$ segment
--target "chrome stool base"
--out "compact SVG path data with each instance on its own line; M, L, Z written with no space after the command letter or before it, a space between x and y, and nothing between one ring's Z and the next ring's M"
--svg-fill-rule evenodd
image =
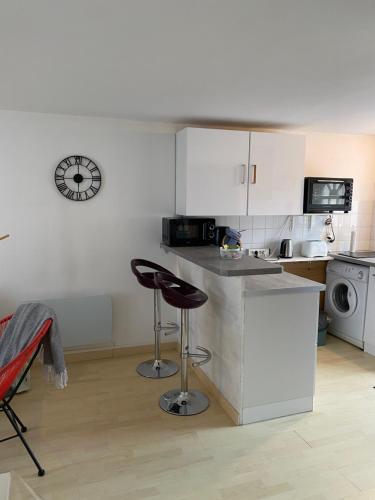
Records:
M163 394L159 400L159 404L162 410L173 415L184 416L195 415L201 413L207 409L209 405L209 400L203 393L197 390L190 390L187 392L183 392L179 389L173 389Z
M180 370L178 366L174 361L164 359L160 360L155 360L151 359L143 362L138 365L136 370L138 374L144 377L156 379L169 377L175 374Z

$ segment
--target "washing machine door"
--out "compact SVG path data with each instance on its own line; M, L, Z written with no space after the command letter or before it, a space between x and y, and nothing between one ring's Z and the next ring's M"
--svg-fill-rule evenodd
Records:
M337 278L330 283L328 294L328 298L330 307L332 311L337 317L348 318L354 314L358 305L358 298L356 290L350 281L344 278Z

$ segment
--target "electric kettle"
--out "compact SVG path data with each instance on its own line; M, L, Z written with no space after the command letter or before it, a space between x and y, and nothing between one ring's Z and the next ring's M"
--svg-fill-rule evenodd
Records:
M291 239L283 239L281 243L280 249L280 253L279 257L282 258L292 258L293 254L293 243Z

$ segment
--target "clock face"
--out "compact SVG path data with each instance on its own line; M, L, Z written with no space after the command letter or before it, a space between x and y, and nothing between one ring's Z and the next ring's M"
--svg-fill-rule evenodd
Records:
M55 182L57 187L63 196L74 201L85 201L95 196L99 190L101 185L101 174L99 169L93 161L86 157L77 155L73 155L66 158L59 163L55 171Z

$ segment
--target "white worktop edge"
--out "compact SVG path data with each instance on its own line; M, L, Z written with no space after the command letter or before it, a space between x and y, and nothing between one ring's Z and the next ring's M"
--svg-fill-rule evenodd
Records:
M245 295L255 295L275 293L307 292L320 292L325 290L326 286L322 284L290 273L284 272L282 274L274 275L268 275L250 276L244 277L244 289Z

